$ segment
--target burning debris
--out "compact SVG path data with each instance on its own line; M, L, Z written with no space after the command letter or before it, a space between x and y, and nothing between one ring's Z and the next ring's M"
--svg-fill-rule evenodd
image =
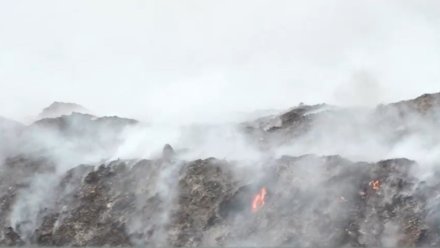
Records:
M262 187L258 193L254 196L252 203L252 212L255 213L259 211L264 205L265 204L265 200L267 192L266 188L264 187Z
M369 186L375 191L379 191L381 187L381 183L380 180L376 179L374 180L373 180L369 182Z

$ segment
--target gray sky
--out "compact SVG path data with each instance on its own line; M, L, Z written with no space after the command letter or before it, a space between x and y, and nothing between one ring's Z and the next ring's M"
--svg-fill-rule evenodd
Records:
M440 1L436 0L300 0L224 0L220 1L198 0L101 0L38 0L0 0L0 115L22 120L34 115L55 100L79 103L100 114L116 114L144 119L170 121L209 120L227 112L289 107L301 102L310 103L328 102L345 105L367 105L414 97L423 93L440 91Z

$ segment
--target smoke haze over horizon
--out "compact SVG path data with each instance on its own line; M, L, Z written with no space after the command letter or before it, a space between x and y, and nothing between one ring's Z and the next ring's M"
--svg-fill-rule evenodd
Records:
M424 93L439 91L440 71L440 3L434 0L412 1L327 1L323 0L303 1L194 1L153 0L141 1L33 1L0 1L0 115L22 121L36 115L53 101L76 102L100 114L114 114L146 120L169 122L191 122L212 120L231 113L264 109L284 109L302 102L311 104L325 102L342 105L371 105L415 97Z

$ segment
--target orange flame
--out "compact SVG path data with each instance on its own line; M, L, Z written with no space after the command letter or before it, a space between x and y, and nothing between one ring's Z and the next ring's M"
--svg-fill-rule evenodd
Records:
M265 187L263 187L255 196L252 202L252 212L255 213L264 206L265 202L265 199L267 192Z
M372 180L369 184L369 185L373 190L378 191L380 188L381 184L379 180Z

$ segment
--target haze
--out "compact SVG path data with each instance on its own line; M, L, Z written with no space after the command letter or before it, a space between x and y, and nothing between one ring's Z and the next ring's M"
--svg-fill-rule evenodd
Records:
M126 0L122 1L106 0L62 1L0 0L0 115L26 122L53 101L67 101L82 104L96 113L108 115L114 114L146 120L178 122L206 121L223 118L237 112L250 112L263 109L285 109L301 102L310 103L325 102L342 105L373 105L417 96L423 93L439 91L440 77L440 2L436 0L345 1L341 0L278 1L240 0L228 1Z

